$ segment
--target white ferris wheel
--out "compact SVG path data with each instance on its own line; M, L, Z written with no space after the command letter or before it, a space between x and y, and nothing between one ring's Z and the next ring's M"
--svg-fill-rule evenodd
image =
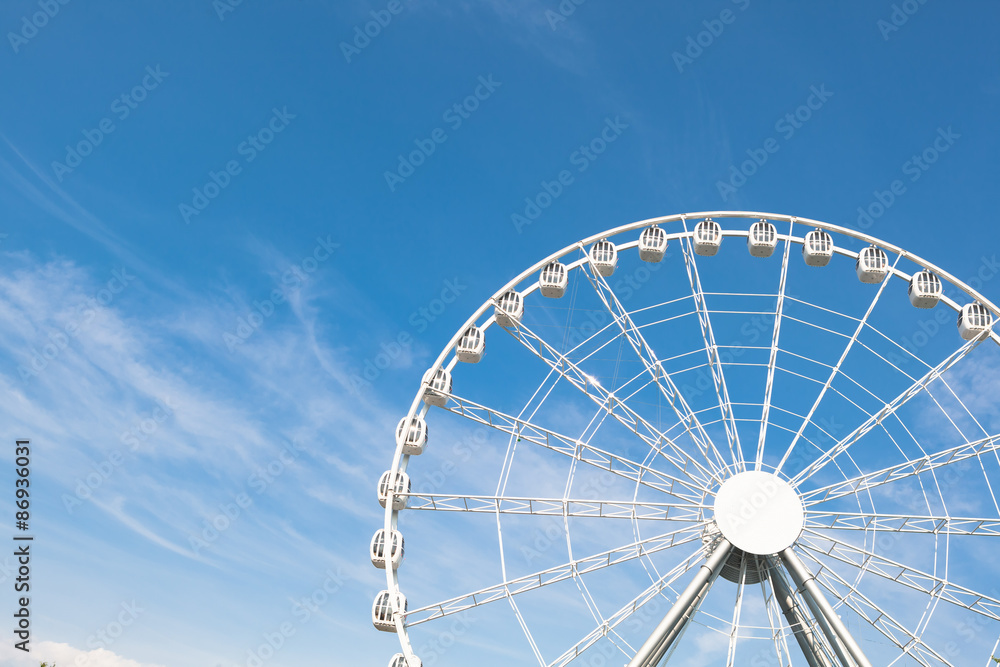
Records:
M1000 335L992 329L1000 310L969 284L904 249L860 232L806 218L753 212L707 212L662 217L624 225L573 243L525 270L495 293L460 327L429 369L397 429L394 456L377 486L385 521L371 542L371 560L387 577L371 608L374 627L398 635L401 647L389 667L457 664L772 666L992 665L1000 643L1000 508L996 494L1000 471Z

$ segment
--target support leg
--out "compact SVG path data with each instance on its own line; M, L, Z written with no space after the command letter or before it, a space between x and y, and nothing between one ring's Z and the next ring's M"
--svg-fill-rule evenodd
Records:
M775 560L769 558L769 576L772 587L780 608L804 656L810 667L834 667L820 644L820 640L814 633L808 622L808 616L799 604L790 588L778 568Z
M845 666L852 666L851 659L859 667L873 667L840 618L835 612L816 582L814 577L790 547L779 554L796 585L801 591L807 603L813 611L817 621L826 634L832 646Z
M717 547L682 593L676 602L629 663L627 667L655 667L659 662L682 631L712 584L715 580L732 551L732 544L722 537Z

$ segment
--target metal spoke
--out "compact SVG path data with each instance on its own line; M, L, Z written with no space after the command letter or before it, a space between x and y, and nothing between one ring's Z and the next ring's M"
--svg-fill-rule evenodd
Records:
M540 650L532 634L528 625L520 611L515 600L512 596L508 596L507 599L513 611L517 621L522 630L537 661L540 667L544 667L545 662Z
M814 622L809 617L806 609L793 589L785 579L776 557L768 557L768 577L778 605L809 667L834 667L834 659L829 648L825 643ZM785 649L787 655L788 649L786 644Z
M855 663L860 667L873 667L850 633L842 619L825 597L816 582L816 575L810 572L791 547L781 551L780 558L802 595L842 665L851 665Z
M953 464L988 453L996 453L1000 448L1000 433L932 454L913 459L897 465L812 490L801 494L802 502L808 506L853 495L902 479L928 472L941 467Z
M721 537L716 545L715 550L701 566L698 572L678 598L674 605L629 662L627 667L655 667L670 649L672 644L684 631L702 600L717 578L733 549L731 542Z
M407 509L503 514L553 516L618 518L636 520L699 522L705 521L706 506L687 504L552 498L539 498L449 495L440 494L401 493L397 495L409 498Z
M694 503L699 503L709 489L688 477L676 477L624 457L606 451L570 437L478 404L451 393L445 409L473 421L507 433L513 437L542 447L617 475ZM678 463L663 453L664 457L676 466Z
M942 578L907 566L857 546L847 543L811 529L806 530L824 541L830 542L829 548L823 548L812 540L799 540L799 546L803 548L834 559L927 594L996 620L1000 620L1000 601L948 581Z
M968 342L927 373L917 382L913 384L877 413L869 418L861 425L793 478L793 483L798 484L807 479L823 468L834 458L848 449L865 435L877 426L887 417L895 414L897 410L923 391L933 382L969 354L984 338L979 338Z
M815 414L827 392L831 387L843 364L847 358L865 327L868 320L874 310L891 278L888 274L882 281L864 316L860 319L853 335L848 342L838 361L831 371L827 380L788 447L784 455L778 464L776 470L780 471ZM898 255L893 265L894 269L902 255Z
M765 582L769 581L770 575L770 567L766 567L764 559L758 558L756 565L764 604L768 619L769 628L776 653L777 662L780 667L791 667L791 658L785 635L780 626L780 607L773 586L769 590Z
M928 667L927 659L932 658L945 665L953 665L923 642L920 638L897 621L893 617L847 582L834 571L827 567L809 552L803 554L818 567L815 578L826 590L839 599L906 654ZM849 591L846 595L841 595L834 584L844 587Z
M603 276L594 268L592 260L586 264L588 270L584 272L594 289L646 370L670 405L705 459L711 463L716 472L726 467L726 463L671 377L667 372L629 313L624 307Z
M805 517L805 527L830 529L929 534L1000 536L1000 519L897 515L885 514L847 513L807 511Z
M790 238L794 229L794 221L790 225L788 237L784 242L784 247L775 315L768 365L768 369L757 450L755 460L755 470L760 470L762 466L766 436L770 412L777 359L780 330L784 306L791 243Z
M684 461L683 465L674 463L703 486L715 477L715 471L707 468L646 420L636 413L613 393L601 386L597 380L583 371L574 363L520 322L516 327L506 329L514 338L574 386L648 444L652 448L672 461ZM661 443L667 447L676 458L672 459L663 450Z
M744 557L740 559L740 564L737 588L737 593L732 621L732 626L730 634L728 646L726 667L734 667L736 656L736 647L739 636L740 619L742 611L747 565L749 558Z
M621 624L638 612L647 604L668 589L702 559L702 553L698 550L660 578L644 591L634 598L566 651L549 665L549 667L562 667L578 657Z
M469 609L570 579L579 574L583 574L639 558L684 544L700 540L704 525L696 525L683 528L593 555L500 583L474 592L422 607L409 612L407 616L407 626L413 626Z
M740 470L747 470L733 413L723 370L700 280L693 250L693 241L687 236L682 243L684 258L690 285L698 311L701 330L712 371L713 380L723 419L729 447L732 454L734 463Z

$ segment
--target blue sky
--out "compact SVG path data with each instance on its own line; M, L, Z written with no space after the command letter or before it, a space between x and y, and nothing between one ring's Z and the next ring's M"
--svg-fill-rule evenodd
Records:
M367 561L368 540L383 518L373 488L392 457L392 431L440 348L479 305L524 268L573 241L628 222L686 211L757 210L798 215L865 230L977 283L985 297L1000 302L994 198L1000 150L1000 46L994 36L1000 8L988 0L814 4L729 0L683 5L532 0L460 2L192 1L129 4L12 0L0 6L0 85L9 101L0 111L0 378L5 439L32 438L35 542L34 656L68 665L85 651L90 665L243 665L265 636L289 622L294 630L269 665L384 665L397 646L394 638L371 629L368 607L385 580ZM477 650L514 663L531 657L478 626L437 664L465 664ZM539 378L496 365L492 371L524 405ZM110 642L95 639L123 614L134 622ZM443 423L440 430L459 444L474 432ZM423 554L412 561L442 568L455 557ZM3 640L2 664L30 665ZM497 626L523 641L510 616L497 612ZM356 37L372 19L385 23L368 41ZM415 523L452 546L456 533ZM967 371L966 387L990 387L985 377ZM306 613L300 600L314 594L325 601ZM480 461L491 476L499 466L492 451ZM850 292L830 297L865 312ZM607 146L599 155L583 149L599 136ZM10 516L13 494L3 493L0 508ZM393 357L388 369L375 369L379 353ZM547 190L552 205L532 209ZM515 351L498 343L495 357Z

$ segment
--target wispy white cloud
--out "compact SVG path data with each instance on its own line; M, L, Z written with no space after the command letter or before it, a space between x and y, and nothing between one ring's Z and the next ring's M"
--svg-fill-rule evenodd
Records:
M358 526L376 526L381 519L373 485L388 459L395 416L373 399L349 397L344 349L331 348L319 323L321 309L310 304L317 296L308 286L300 289L282 326L264 327L235 352L228 352L219 333L235 317L236 307L208 296L187 303L153 295L138 281L106 305L93 304L85 322L62 340L68 322L80 320L80 309L107 278L70 261L6 253L0 279L0 386L8 397L0 409L0 419L40 444L35 464L39 474L50 477L56 499L51 518L56 531L74 542L74 533L99 534L169 572L199 571L206 566L239 577L251 572L288 578L290 587L333 564L344 568L354 586L377 587L377 572L360 569L368 535L358 536ZM33 348L41 352L55 335L62 343L43 368L22 377L17 366L30 367ZM70 604L62 611L60 622L85 629L91 622L84 607ZM343 627L357 623L352 610L337 606L326 611ZM106 652L93 654L97 665L140 665ZM347 539L357 539L358 564L340 552ZM239 496L250 500L237 517L223 517ZM69 665L76 655L68 646L53 657ZM165 405L171 409L161 421L151 419L156 409ZM130 431L143 437L131 447L121 434ZM206 548L195 548L192 538L204 539L211 535ZM166 590L145 595L161 599L171 596ZM162 610L168 616L183 617L183 610Z
M31 646L30 654L14 648L5 641L0 647L0 661L9 667L36 667L42 662L46 662L50 665L75 665L79 667L163 667L153 663L145 663L124 657L104 648L89 651L78 649L68 644L49 641L42 641Z

